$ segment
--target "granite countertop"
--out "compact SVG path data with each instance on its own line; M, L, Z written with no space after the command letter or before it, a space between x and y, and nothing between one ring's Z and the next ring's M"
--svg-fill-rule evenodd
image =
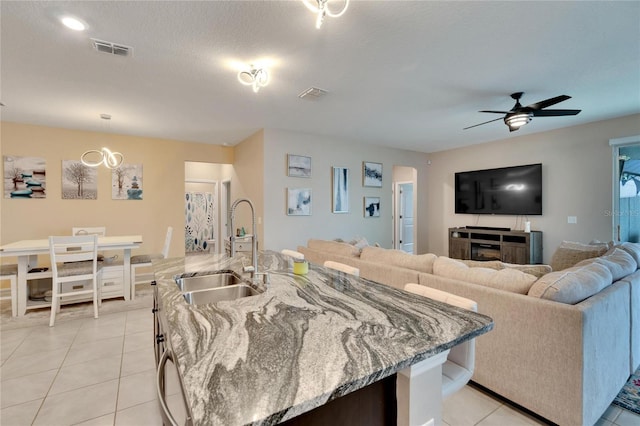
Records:
M274 424L294 417L397 372L459 343L487 332L494 326L491 318L418 296L384 285L329 270L312 264L306 276L294 275L288 259L277 252L260 252L259 272L270 271L270 285L263 294L236 300L196 306L187 304L173 278L182 273L204 274L216 270L242 270L242 266L250 264L250 259L242 255L231 258L218 255L193 256L153 261L158 289L160 310L166 320L164 332L172 349L194 425L213 425Z

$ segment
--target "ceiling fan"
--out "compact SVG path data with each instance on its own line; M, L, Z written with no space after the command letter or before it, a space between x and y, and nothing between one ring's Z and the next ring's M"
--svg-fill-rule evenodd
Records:
M502 111L484 110L478 112L487 113L505 114L505 116L464 128L465 130L502 119L509 128L511 132L518 130L522 126L530 122L533 117L545 117L558 116L577 115L582 110L562 109L555 109L549 110L543 109L572 98L566 95L562 95L531 104L523 107L520 103L520 99L525 92L517 92L510 95L516 102L514 106L510 111Z

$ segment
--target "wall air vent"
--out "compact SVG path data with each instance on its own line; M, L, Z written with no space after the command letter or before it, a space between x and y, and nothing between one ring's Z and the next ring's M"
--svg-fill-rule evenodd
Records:
M315 100L329 93L325 90L318 88L314 87L310 87L299 94L298 97L302 99Z
M131 47L118 44L106 41L94 39L91 39L93 46L98 52L110 54L118 56L125 56L123 57L131 56L133 52L133 48Z

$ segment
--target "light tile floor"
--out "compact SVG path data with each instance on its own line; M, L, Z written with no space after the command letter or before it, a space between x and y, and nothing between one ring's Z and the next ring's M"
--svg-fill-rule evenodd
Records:
M122 425L141 426L162 424L155 388L152 315L149 308L100 316L98 319L79 319L56 323L55 327L37 326L0 331L0 424L5 426L40 425ZM444 426L490 425L507 426L545 424L539 420L471 386L467 386L445 401L443 409ZM599 422L597 426L640 426L640 417L612 405ZM181 424L185 414L174 368L168 368L167 390L169 407Z

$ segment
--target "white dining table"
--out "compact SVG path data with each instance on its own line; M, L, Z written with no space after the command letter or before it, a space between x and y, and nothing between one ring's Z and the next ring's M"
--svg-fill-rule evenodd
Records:
M29 272L30 269L37 267L37 256L49 254L49 240L48 239L26 240L18 241L0 246L0 257L17 257L18 263L17 282L16 289L17 294L12 294L12 301L17 300L18 316L24 315L26 311L27 290L27 279L51 278L51 270L40 272ZM129 235L125 236L98 236L98 249L107 250L123 250L124 254L123 264L124 274L124 296L126 301L130 298L131 280L131 250L140 247L142 243L142 235Z

